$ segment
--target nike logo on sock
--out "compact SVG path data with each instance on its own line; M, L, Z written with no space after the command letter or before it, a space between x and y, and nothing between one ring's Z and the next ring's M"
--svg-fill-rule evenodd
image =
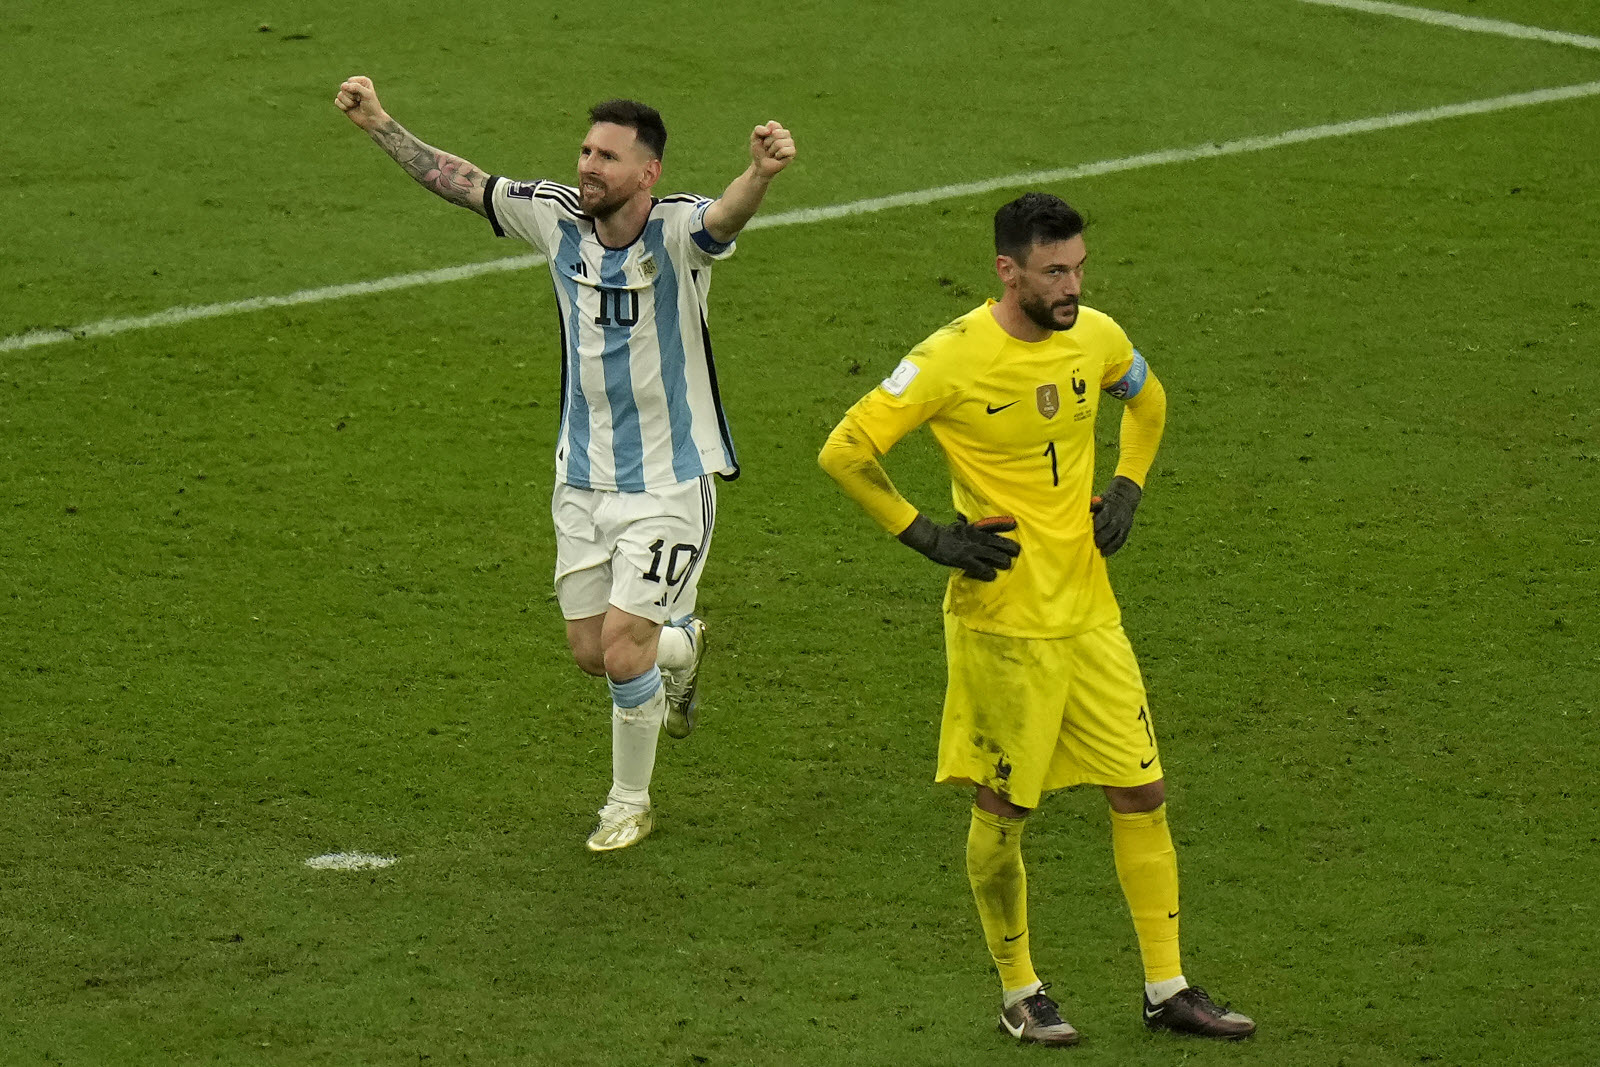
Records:
M1026 930L1016 935L1003 937L1003 940L1008 943L1016 940L1026 935Z
M1169 919L1173 919L1178 917L1179 913L1178 911L1169 912L1168 917Z

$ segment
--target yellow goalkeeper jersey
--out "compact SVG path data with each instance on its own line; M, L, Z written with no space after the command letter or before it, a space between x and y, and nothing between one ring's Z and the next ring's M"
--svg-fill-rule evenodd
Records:
M927 423L949 465L955 509L970 520L1001 514L1015 517L1021 552L1013 567L987 583L953 572L943 607L973 630L1012 636L1040 638L1071 637L1121 619L1102 556L1094 545L1090 501L1094 491L1096 415L1101 392L1125 386L1131 370L1142 376L1143 366L1125 333L1109 316L1081 305L1075 326L1035 343L1012 338L993 318L992 300L945 326L914 348L885 381L852 407L840 427L853 423L880 456L917 426ZM917 510L881 479L854 479L847 489L890 533L899 533L915 516Z

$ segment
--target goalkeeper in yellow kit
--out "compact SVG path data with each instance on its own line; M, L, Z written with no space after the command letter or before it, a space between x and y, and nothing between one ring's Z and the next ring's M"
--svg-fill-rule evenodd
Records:
M1046 791L1086 784L1102 786L1109 804L1115 865L1133 918L1145 971L1144 1021L1148 1027L1225 1038L1248 1037L1256 1025L1186 982L1179 963L1177 862L1166 822L1163 774L1141 676L1110 587L1105 559L1126 541L1165 424L1165 390L1113 319L1078 303L1086 252L1081 215L1055 196L1031 192L1001 207L995 217L996 268L1005 293L943 327L912 350L888 378L851 408L831 434L819 458L823 467L883 528L936 562L953 568L944 603L948 679L936 780L976 786L966 865L986 939L1002 983L1001 1025L1019 1040L1066 1046L1079 1040L1031 966L1021 839L1026 819ZM898 493L879 462L896 441L926 423L949 463L957 519L936 525ZM1093 494L1096 413L1102 392L1124 401L1116 474L1100 497Z

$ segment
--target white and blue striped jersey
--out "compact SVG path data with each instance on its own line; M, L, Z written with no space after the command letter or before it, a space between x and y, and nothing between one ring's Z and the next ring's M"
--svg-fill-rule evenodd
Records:
M593 220L579 211L578 189L548 181L520 182L491 176L483 200L496 235L521 237L547 256L559 314L562 362L562 411L556 451L556 480L579 488L622 491L658 489L714 473L736 478L739 469L718 390L707 323L711 264L732 254L735 245L718 243L704 228L704 215L712 199L680 193L655 200L643 231L628 247L612 249L599 242Z

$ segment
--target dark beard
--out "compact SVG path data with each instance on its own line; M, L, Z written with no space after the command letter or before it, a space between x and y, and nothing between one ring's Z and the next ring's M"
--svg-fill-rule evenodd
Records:
M1019 307L1029 319L1039 328L1053 332L1071 329L1077 319L1078 301L1076 297L1071 297L1057 305L1053 306L1042 301L1019 301ZM1072 307L1073 312L1072 321L1062 326L1054 315L1055 306L1064 306L1068 304Z
M604 220L615 214L619 209L627 203L627 198L615 199L602 199L591 208L583 206L583 197L580 194L580 210L591 218L598 220Z

